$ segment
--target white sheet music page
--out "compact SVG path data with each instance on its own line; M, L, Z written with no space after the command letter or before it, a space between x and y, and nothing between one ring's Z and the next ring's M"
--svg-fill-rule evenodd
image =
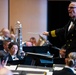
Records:
M8 66L3 66L10 70L15 70L17 66L18 65L12 65Z

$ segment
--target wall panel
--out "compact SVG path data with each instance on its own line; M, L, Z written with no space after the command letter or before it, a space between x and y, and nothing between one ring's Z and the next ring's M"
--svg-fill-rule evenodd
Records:
M39 38L39 34L42 34L43 31L46 31L47 27L47 0L10 0L10 10L9 8L10 12L10 18L9 16L10 20L10 28L12 26L14 28L17 21L19 20L22 24L22 31L23 41L29 40L29 38L33 36L37 38L38 39Z
M8 28L8 0L0 0L0 30L3 28Z

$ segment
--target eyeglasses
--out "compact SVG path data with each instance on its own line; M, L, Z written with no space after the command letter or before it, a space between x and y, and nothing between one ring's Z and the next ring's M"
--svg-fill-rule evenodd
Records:
M76 8L76 7L67 7L71 9L72 9Z

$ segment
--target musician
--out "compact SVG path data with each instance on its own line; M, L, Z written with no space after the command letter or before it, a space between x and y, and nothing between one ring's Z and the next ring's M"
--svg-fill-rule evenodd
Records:
M1 50L6 53L8 53L8 44L12 41L8 40L4 40L2 41L0 40L1 41L0 44L0 50Z
M68 7L68 12L71 19L70 20L67 25L62 28L61 28L47 32L48 31L43 32L43 35L46 35L51 37L55 37L60 36L62 38L63 36L66 41L65 45L64 46L65 50L66 49L65 53L66 51L66 56L71 52L76 51L76 2L71 2ZM59 52L61 53L65 52L62 50L59 50L63 52Z
M9 51L8 60L8 61L21 60L22 59L21 56L20 56L17 54L18 50L18 44L15 42L11 42L8 46Z
M37 45L36 38L35 37L31 37L30 40L30 41L32 44L32 46L36 46Z
M28 47L33 46L31 42L30 41L26 41L26 46L30 46Z
M9 29L5 28L4 27L1 31L0 41L1 40L11 40L11 42L14 41L15 37L15 35L10 33Z
M8 46L11 41L9 40L4 40L3 43L3 49L4 47L3 51L6 53L8 53Z
M10 42L10 40L4 40L2 45L4 46L1 48L4 48L0 50L0 54L3 55L1 59L1 62L2 60L4 64L7 59L8 53L9 55L8 49L8 45Z
M73 73L75 72L74 68L76 64L75 62L76 58L76 52L73 52L69 53L69 54L67 58L65 58L65 67L61 70L57 71L59 70L54 70L53 73L53 75L76 75L76 74Z
M10 32L7 28L3 28L2 31L2 39L5 40L9 39L10 37Z

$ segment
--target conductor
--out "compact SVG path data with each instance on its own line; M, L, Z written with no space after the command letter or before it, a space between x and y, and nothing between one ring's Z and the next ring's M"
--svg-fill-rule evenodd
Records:
M71 52L76 52L76 2L71 2L68 7L68 13L70 17L70 19L67 25L66 25L62 28L61 28L47 32L48 31L43 32L43 35L54 37L60 36L62 39L62 35L66 41L66 42L63 49L61 50L60 51L61 56L63 57L64 55L66 56ZM64 49L66 50L63 50ZM66 53L67 54L65 54L65 53Z

